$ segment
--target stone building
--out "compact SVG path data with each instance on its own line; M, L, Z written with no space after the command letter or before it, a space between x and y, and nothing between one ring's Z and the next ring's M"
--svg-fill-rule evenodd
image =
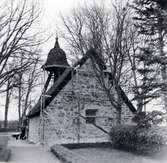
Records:
M84 57L80 60L72 67L69 66L65 58L65 53L60 47L57 40L54 48L50 52L46 63L43 67L43 69L50 72L50 81L52 76L54 76L54 81L48 90L47 87L49 81L46 81L47 84L44 86L45 90L45 94L43 97L41 96L38 102L28 114L29 120L29 134L28 139L36 143L39 142L44 142L49 145L65 143L99 142L108 141L109 137L108 133L110 132L111 126L116 125L116 111L111 105L107 97L100 87L98 83L95 78L92 68L91 61L89 57ZM122 112L122 123L130 123L132 115L132 113L127 107L123 107ZM109 79L106 71L106 83ZM53 55L54 55L57 61L54 62ZM64 62L59 61L60 57L62 61ZM49 60L50 57L53 60ZM56 69L50 69L51 67Z

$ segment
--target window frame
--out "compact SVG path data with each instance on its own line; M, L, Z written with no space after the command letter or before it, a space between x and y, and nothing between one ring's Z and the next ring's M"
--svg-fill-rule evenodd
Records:
M86 124L95 124L96 122L96 114L98 109L87 109L85 110Z

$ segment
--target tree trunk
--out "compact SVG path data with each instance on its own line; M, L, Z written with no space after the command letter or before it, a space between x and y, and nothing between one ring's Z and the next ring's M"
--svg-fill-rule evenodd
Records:
M143 100L142 99L138 99L137 102L137 111L138 113L143 111Z
M120 107L117 111L116 117L116 121L117 125L121 125L122 118L121 114L122 116L122 109Z
M4 121L4 129L6 130L8 126L8 112L9 108L10 96L10 90L9 89L10 83L8 79L7 86L6 99L5 104L5 108Z
M21 125L21 105L20 94L19 92L18 105L18 112L19 124L19 128ZM20 88L19 91L20 93Z
M117 110L116 108L117 112L117 118L116 116L117 121L117 125L121 125L122 117L121 118L122 112L122 100L121 93L120 89L116 89L117 91ZM118 87L117 85L116 87Z
M18 127L21 127L21 85L19 85L18 92L18 121L19 119Z
M25 98L24 109L22 113L21 119L23 120L26 114L27 108L28 110L28 105L29 97L31 90L31 84L28 88L28 90ZM22 122L21 121L21 123L22 123Z
M166 112L167 112L167 90L166 86L167 82L167 69L166 65L162 64L161 67L161 72L162 80L164 84L163 89L162 91L164 104ZM164 50L164 42L162 33L162 29L160 27L159 31L158 35L159 34L158 38L159 36L159 49L160 57L165 57L165 54L163 48Z

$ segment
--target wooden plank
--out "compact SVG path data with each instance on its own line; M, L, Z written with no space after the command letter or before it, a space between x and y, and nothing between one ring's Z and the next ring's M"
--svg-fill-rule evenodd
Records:
M132 103L127 96L121 87L118 85L119 86L115 89L120 89L118 90L121 94L122 99L124 102L128 107L130 109L132 113L136 113L137 111L135 107L134 107Z
M48 77L44 86L43 93L47 92L46 91L52 76L52 73L50 72Z
M101 127L95 124L96 123L91 123L92 125L99 129L103 132L108 135L110 135L110 133ZM86 117L80 114L78 115L85 120L86 120Z

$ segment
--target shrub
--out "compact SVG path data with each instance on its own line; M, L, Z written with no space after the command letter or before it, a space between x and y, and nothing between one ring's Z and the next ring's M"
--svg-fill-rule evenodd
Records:
M150 128L144 127L140 127L140 128L136 126L129 126L125 125L127 126L116 126L111 129L110 136L114 147L125 150L130 151L136 152L142 154L150 154L161 150L163 145L165 144L165 140L163 136L162 136L160 132L157 132L157 128L151 127Z
M163 122L164 116L163 118L164 113L163 112L154 110L154 111L146 113L147 112L140 112L135 115L132 119L133 122L137 124L138 127L151 127L153 125L157 125Z

